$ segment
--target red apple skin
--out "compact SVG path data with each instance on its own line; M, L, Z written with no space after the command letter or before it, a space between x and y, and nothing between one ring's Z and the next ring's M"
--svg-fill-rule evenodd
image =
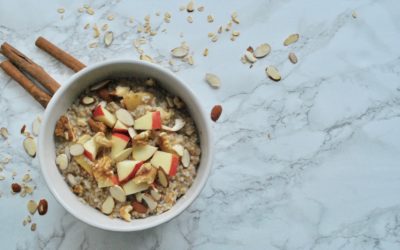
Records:
M126 133L127 135L128 131L129 130L123 129L113 128L113 130L112 131L116 133Z
M176 155L172 155L171 162L171 167L169 173L170 176L174 176L176 174L178 165L179 165L179 157Z
M132 172L124 179L120 181L119 182L120 185L122 185L126 183L135 177L136 174L140 168L143 164L142 160L141 162L137 163L134 168Z
M119 185L119 181L117 176L115 175L114 175L110 177L111 181L116 185Z
M89 160L93 161L93 159L94 161L93 156L89 151L85 150L84 149L84 154L83 152L84 156L86 156Z
M94 117L100 116L104 116L104 111L103 113L102 107L103 106L99 105L94 109L93 114Z
M129 141L130 139L131 138L125 135L126 134L117 133L113 133L112 136L118 137L125 141Z
M161 118L160 111L156 111L158 112L153 112L152 115L152 129L161 129Z

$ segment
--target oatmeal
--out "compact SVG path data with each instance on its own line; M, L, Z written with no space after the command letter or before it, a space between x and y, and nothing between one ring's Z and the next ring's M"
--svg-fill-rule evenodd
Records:
M170 209L177 201L191 186L195 177L200 157L199 136L194 123L187 110L184 103L177 97L172 95L157 85L156 81L152 79L118 79L101 82L95 85L85 91L58 120L54 131L56 143L56 163L60 171L71 190L82 202L99 210L108 216L128 221L162 213Z

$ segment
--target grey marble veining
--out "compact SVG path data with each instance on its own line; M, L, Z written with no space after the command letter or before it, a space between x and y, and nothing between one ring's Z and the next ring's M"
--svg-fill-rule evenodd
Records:
M41 176L37 159L31 160L21 148L23 137L18 133L23 124L29 124L44 111L27 93L0 71L0 126L7 126L11 135L7 141L0 143L0 158L12 156L12 160L1 174L7 177L0 185L3 194L0 200L0 237L6 249L370 249L400 249L400 202L398 196L400 189L400 52L400 3L394 0L370 1L265 0L233 1L197 1L206 7L204 13L194 12L192 25L186 21L187 13L178 10L186 1L88 1L95 10L95 15L80 14L77 10L83 3L76 1L0 1L0 42L7 41L34 59L61 83L74 73L35 47L34 42L38 35L42 35L88 64L112 58L139 58L132 41L142 36L136 32L137 24L142 23L145 15L150 14L152 26L158 31L142 48L160 64L176 72L201 99L205 108L210 109L215 103L221 103L224 109L222 117L214 126L216 151L213 169L206 187L192 206L175 219L154 229L133 233L112 233L90 227L72 217L51 196ZM27 214L26 203L30 197L16 197L8 193L13 169L18 173L15 178L18 182L29 169L37 188L32 198L48 197L50 205L48 214L44 217L34 216L33 221L39 224L36 233L21 224ZM116 36L113 45L106 49L100 41L98 48L92 49L87 46L94 41L92 30L84 30L85 23L108 24ZM254 46L268 41L273 52L250 68L239 61L247 46ZM231 13L236 10L242 23L233 27L241 33L234 43L226 32L214 44L206 35L229 21ZM185 40L192 50L195 64L191 66L177 61L174 66L168 64L171 49L178 46ZM218 73L222 81L221 89L213 90L203 81L206 72ZM269 63L276 65L284 78L276 84L266 77L264 70ZM298 33L302 36L297 43L285 48L281 42L291 33ZM287 58L289 52L295 52L300 61L292 65ZM172 12L171 24L163 23L164 11ZM207 23L207 14L214 14L215 22ZM115 14L115 21L106 21L109 13ZM62 18L56 9L61 7L66 8ZM209 48L209 57L202 57L202 51ZM132 25L128 20L132 15L136 19ZM354 10L358 18L351 17Z

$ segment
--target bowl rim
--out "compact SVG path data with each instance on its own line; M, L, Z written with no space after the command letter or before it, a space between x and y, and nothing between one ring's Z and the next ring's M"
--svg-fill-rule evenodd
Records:
M205 187L211 170L213 158L213 139L210 121L206 119L205 111L198 99L192 91L177 75L158 65L143 61L132 59L112 59L96 63L86 67L73 75L58 89L51 99L46 108L44 114L38 140L38 151L40 168L45 180L47 186L52 194L61 205L65 209L72 215L79 220L93 227L105 230L111 231L126 232L139 231L151 228L167 222L171 220L180 214L191 205ZM198 185L191 196L185 198L182 205L174 210L174 205L169 211L174 211L169 214L157 220L148 223L138 228L138 226L131 222L134 228L125 227L121 228L109 225L101 224L96 221L91 221L80 213L73 209L71 205L66 203L56 189L50 176L46 170L47 166L45 166L46 160L46 156L44 148L46 138L44 137L46 126L42 125L47 123L54 109L57 105L60 99L69 86L73 84L81 77L100 67L105 67L114 64L131 64L136 65L140 64L166 74L174 80L192 100L197 109L200 110L201 114L199 119L205 119L204 124L204 135L207 139L208 157L204 159L205 163L201 166L205 168L203 178L199 180ZM195 178L199 178L197 175Z

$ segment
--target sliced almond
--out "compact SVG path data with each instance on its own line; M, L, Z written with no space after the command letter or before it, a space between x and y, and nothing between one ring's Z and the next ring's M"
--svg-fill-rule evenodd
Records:
M144 193L137 193L136 192L135 197L138 202L142 202L143 194Z
M181 158L182 165L186 168L189 167L190 163L190 154L188 150L186 149L184 149L183 154Z
M174 145L172 148L179 156L183 156L184 148L182 145L178 144Z
M134 120L130 112L129 113L126 109L122 109L122 108L115 112L115 114L118 120L124 124L124 125L129 126L133 126L134 124Z
M134 201L133 203L132 201L132 206L133 210L139 213L146 213L147 211L147 210L146 206L145 206L139 202L138 201Z
M127 221L131 221L131 215L130 213L133 209L134 208L130 205L125 205L127 206L122 206L119 211L120 213L121 218L122 218Z
M96 84L91 87L90 88L91 91L94 91L102 88L108 84L111 83L111 80L104 80L106 81L102 81Z
M68 158L66 154L61 154L56 157L56 163L58 167L62 170L65 170L68 166Z
M37 117L32 124L32 132L34 136L38 136L40 128L41 122L41 118L39 117Z
M168 177L164 170L162 168L158 168L157 173L157 180L160 185L166 188L167 186L168 188L169 182Z
M283 44L286 46L287 46L294 43L298 41L299 37L299 34L292 34L290 35L285 39Z
M94 35L93 34L94 38L98 38L100 35L100 31L97 26L96 23L93 27Z
M268 66L266 69L266 73L269 78L275 81L280 81L281 79L280 73L279 73L278 69L274 66Z
M150 56L145 54L141 54L140 56L140 60L147 61L147 62L151 62L152 64L153 60Z
M178 131L184 127L185 125L185 124L184 120L180 119L176 119L175 122L174 126L172 127L168 127L164 125L162 125L162 129L168 131L174 132Z
M297 55L296 57L295 53L291 52L292 53L289 53L288 57L291 63L296 64L298 62Z
M150 210L154 210L157 206L158 204L150 195L146 194L144 194L143 197L143 199L149 208Z
M29 200L27 204L28 211L29 211L31 215L34 215L35 211L36 213L37 207L37 203L33 200Z
M203 52L203 56L206 56L204 57L208 56L208 48L205 48Z
M38 204L37 209L37 210L40 216L41 215L45 215L47 213L48 209L48 203L46 199L41 199Z
M216 75L211 73L207 73L205 77L206 80L209 85L214 88L219 88L221 83L221 82L218 76Z
M253 53L256 58L262 58L268 55L271 51L271 46L269 44L265 43L263 44L262 44L255 49L254 53Z
M128 148L126 149L125 149L121 151L117 154L115 156L113 160L116 162L119 162L127 159L132 153L132 148Z
M81 99L81 103L85 105L90 105L94 103L95 101L96 100L92 97L90 96L86 96Z
M171 50L172 57L173 56L177 58L182 58L189 54L189 49L185 47L181 47L183 46L179 47L178 47Z
M128 86L117 86L115 90L115 94L120 97L122 97L127 94L129 93L130 89Z
M212 15L208 15L207 17L207 21L210 23L212 23L214 21L214 17Z
M23 142L23 146L26 152L29 156L34 157L36 156L36 144L33 138L29 137L27 137Z
M104 42L106 46L107 47L111 45L113 41L113 32L111 31L109 31L105 33L104 38Z
M238 18L238 13L237 12L233 12L231 15L231 18L234 23L239 24L240 24L240 22Z
M212 108L210 116L212 120L212 121L216 122L219 118L222 112L222 106L220 105L216 105Z
M115 185L111 187L110 187L109 191L110 191L111 196L116 200L120 202L125 202L126 200L126 196L125 192L120 186L116 185Z
M82 155L84 151L84 147L80 144L76 143L78 144L72 144L74 145L70 146L69 151L72 156L77 156Z
M189 23L193 23L193 19L192 16L189 15L187 18L187 20Z
M154 200L159 201L161 198L161 194L157 191L153 189L150 191L150 193Z
M131 127L128 128L128 133L131 138L133 139L137 134L137 132Z
M1 128L0 129L0 134L1 134L3 138L7 139L9 135L8 130L7 128L3 127Z
M248 51L247 52L246 50L245 55L246 60L250 62L251 63L255 63L257 60L253 54L254 53L252 53Z
M190 1L189 2L186 7L187 12L193 12L194 10L194 1L192 0Z
M115 205L114 199L110 196L109 195L103 203L101 207L101 211L105 214L107 214L107 215L112 213Z

